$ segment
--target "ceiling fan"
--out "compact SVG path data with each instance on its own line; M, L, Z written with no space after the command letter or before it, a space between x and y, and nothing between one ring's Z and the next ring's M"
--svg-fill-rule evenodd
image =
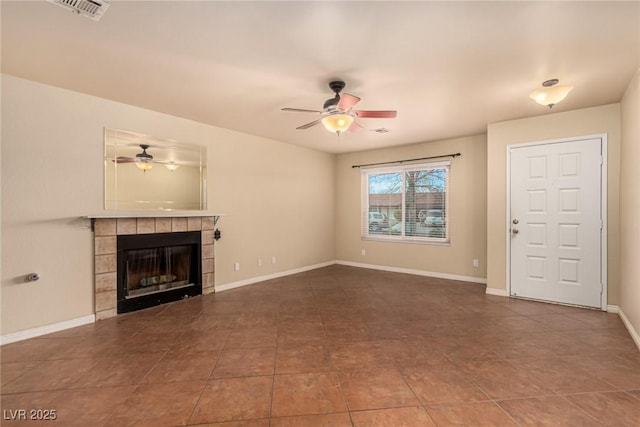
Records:
M164 161L154 160L154 157L145 150L151 147L147 144L139 144L139 146L142 150L142 152L135 155L135 157L131 157L119 156L113 161L119 164L120 163L135 163L138 168L144 171L150 170L153 166L153 164L163 164L172 172L176 170L179 166L176 162L172 161Z
M345 131L355 132L361 130L362 126L355 121L354 118L395 118L397 115L397 111L391 110L378 111L366 110L355 110L351 109L362 99L358 97L347 93L339 94L345 86L345 82L341 81L333 81L329 83L330 89L335 93L335 97L325 100L322 111L305 109L291 108L282 108L283 111L314 113L322 115L324 117L302 125L295 129L307 129L321 123L330 131L339 134Z

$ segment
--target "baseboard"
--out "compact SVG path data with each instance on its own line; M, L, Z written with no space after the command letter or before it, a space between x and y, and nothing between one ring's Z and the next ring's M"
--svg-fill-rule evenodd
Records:
M636 331L634 327L626 316L621 308L618 308L618 314L623 322L629 333L639 350L640 350L640 334Z
M484 284L488 283L486 278L484 278L449 274L422 270L403 268L372 264L358 263L349 261L337 260L336 264L355 267L373 269L385 271L409 274L430 277L452 280Z
M606 311L609 313L618 314L620 313L620 309L618 306L614 305L607 305L607 307Z
M95 322L95 314L89 315L53 324L11 333L0 337L0 345L3 345L28 339L52 333Z
M215 291L218 292L224 291L265 281L300 273L317 269L329 266L336 264L335 260L326 262L283 271L267 275L259 276L215 286Z
M499 296L504 297L508 297L507 291L504 289L499 289L491 288L487 287L485 293L488 295Z

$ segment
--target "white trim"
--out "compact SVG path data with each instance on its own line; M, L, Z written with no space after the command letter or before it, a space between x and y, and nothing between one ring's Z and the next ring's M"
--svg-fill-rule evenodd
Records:
M224 216L227 214L216 213L205 211L197 211L193 210L189 211L181 210L171 210L167 209L163 210L144 210L133 210L129 211L125 210L120 211L116 210L104 210L103 212L84 216L81 218L92 219L108 219L131 218L160 218L183 217L219 217Z
M337 260L335 264L363 268L409 274L430 277L461 281L483 284L488 283L486 278L458 275L421 270L404 268L379 265Z
M619 314L620 313L620 309L619 306L613 305L608 305L606 311L609 313L615 314Z
M639 350L640 350L640 332L636 331L634 327L626 316L621 308L615 306L611 306L618 308L618 314L629 333Z
M518 148L562 143L592 139L600 139L601 143L601 156L602 160L601 169L601 193L600 214L602 222L601 237L601 283L602 287L601 296L601 305L600 307L603 311L608 309L607 301L608 285L607 259L608 235L607 221L608 199L607 187L608 185L608 159L607 154L608 148L608 137L606 133L580 136L546 140L521 143L510 144L506 146L506 204L505 208L506 234L505 244L506 252L506 288L505 292L508 297L511 293L511 279L510 275L511 267L511 216L510 207L511 203L510 194L511 185L510 181L511 177L511 150Z
M488 295L499 296L504 297L508 297L508 294L506 289L499 289L487 287L485 293Z
M601 281L602 285L601 298L601 309L604 310L608 308L607 302L608 300L608 218L607 216L608 208L608 143L607 134L600 135L601 141L601 205L600 203L602 224L601 235Z
M321 268L336 264L336 260L322 263L311 265L267 275L259 276L215 286L215 292L220 292L257 283L260 282L273 279L287 276Z
M49 325L38 327L4 335L0 337L0 345L3 345L28 339L33 338L52 333L57 332L75 327L93 323L95 322L95 314L85 316Z

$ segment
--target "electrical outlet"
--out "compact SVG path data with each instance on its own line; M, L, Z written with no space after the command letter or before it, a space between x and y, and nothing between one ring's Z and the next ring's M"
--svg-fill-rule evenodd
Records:
M240 264L239 262L235 262L233 267L234 269L234 271L239 271L240 269Z
M272 264L276 264L276 257L274 256L272 256L271 261Z
M473 259L473 266L474 268L478 268L479 266L479 260L477 259Z
M257 266L260 267L261 267L263 262L262 263L262 259L258 258L260 259L257 259Z
M366 251L363 247L363 249L361 249L361 255L364 256L366 255Z

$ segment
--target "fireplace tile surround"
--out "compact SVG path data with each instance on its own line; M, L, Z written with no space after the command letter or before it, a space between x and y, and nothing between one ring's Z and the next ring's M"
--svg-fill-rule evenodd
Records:
M94 245L94 261L95 309L96 321L117 316L117 235L126 235L181 232L188 231L201 231L201 241L202 291L203 295L215 292L214 265L214 241L215 216L171 216L141 217L93 217Z

